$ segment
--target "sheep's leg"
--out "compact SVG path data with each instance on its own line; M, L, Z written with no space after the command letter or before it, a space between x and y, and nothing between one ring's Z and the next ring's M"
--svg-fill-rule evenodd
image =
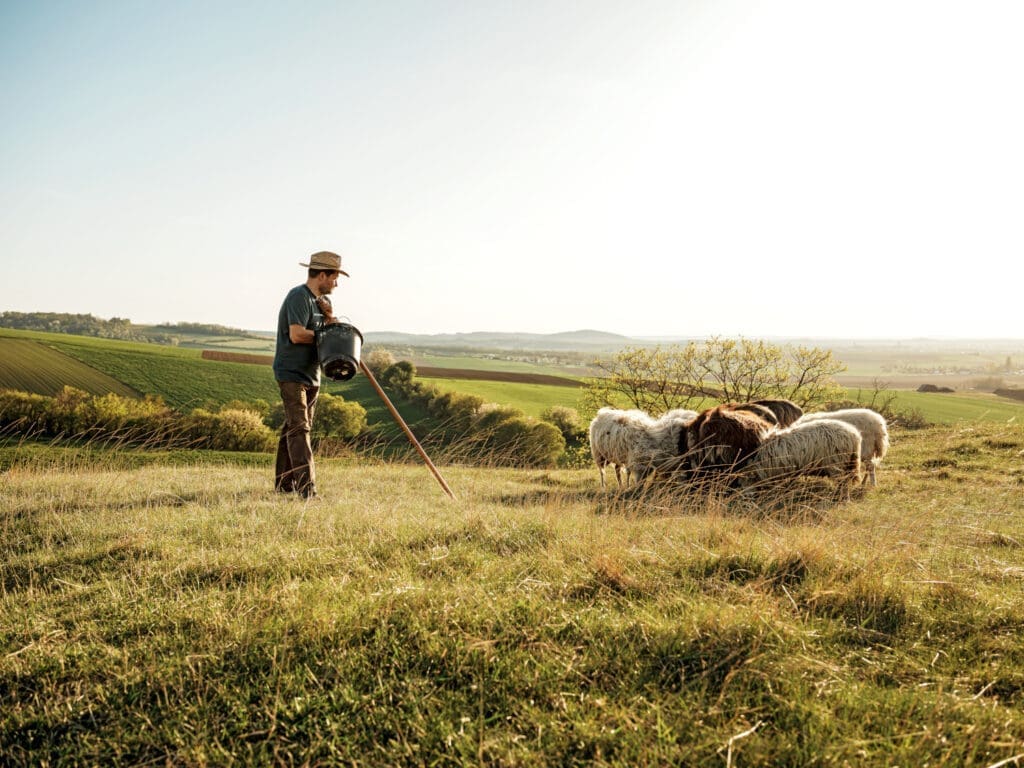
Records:
M614 466L616 480L619 487L623 486L622 485L621 469L619 464L615 463ZM628 480L628 474L627 476L627 482Z
M852 499L851 488L851 478L847 476L839 479L838 488L838 495L840 500L844 502L848 502Z
M876 463L872 460L866 463L868 463L867 479L872 487L877 486L876 469Z

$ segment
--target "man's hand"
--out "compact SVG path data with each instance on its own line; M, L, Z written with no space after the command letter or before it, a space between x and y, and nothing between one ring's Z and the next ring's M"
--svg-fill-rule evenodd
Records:
M316 303L323 314L325 324L332 324L341 322L334 316L331 300L326 294L320 296L316 299Z

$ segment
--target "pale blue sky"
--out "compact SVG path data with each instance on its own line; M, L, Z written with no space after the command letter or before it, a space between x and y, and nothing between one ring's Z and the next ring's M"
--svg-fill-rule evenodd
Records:
M339 311L365 332L558 331L591 328L632 335L869 337L1024 337L1024 2L659 0L383 0L359 2L0 2L0 310L81 312L142 322L205 322L270 330L285 291L305 278L298 263L318 249L339 250L351 275L334 298Z

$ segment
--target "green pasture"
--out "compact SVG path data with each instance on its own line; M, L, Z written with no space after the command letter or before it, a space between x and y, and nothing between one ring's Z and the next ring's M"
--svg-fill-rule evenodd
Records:
M552 406L563 406L577 408L583 390L579 388L532 384L436 378L431 378L423 380L433 384L443 390L467 393L482 397L486 402L510 405L519 409L528 415L537 416L546 409Z
M590 376L592 373L578 366L566 366L555 363L545 364L524 361L503 359L487 356L456 356L421 354L417 352L413 356L414 365L420 366L474 370L563 376L569 378Z
M179 346L187 348L209 349L243 353L248 354L262 354L273 355L275 346L275 340L245 337L225 337L206 335L181 336Z
M922 393L904 390L892 390L894 397L892 408L897 412L918 411L928 423L941 424L953 424L961 421L974 422L991 422L1024 421L1024 402L985 393ZM847 393L850 399L870 405L871 391L851 389ZM883 393L882 400L888 394Z

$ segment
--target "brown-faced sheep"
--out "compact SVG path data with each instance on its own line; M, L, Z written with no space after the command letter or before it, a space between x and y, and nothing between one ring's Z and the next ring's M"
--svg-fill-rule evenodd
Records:
M759 413L736 403L727 403L703 410L682 432L678 445L679 452L686 455L688 468L699 472L731 470L739 467L748 460L769 432L775 429L775 423Z
M779 428L784 428L792 425L804 414L803 409L795 403L789 400L783 399L760 399L753 401L753 405L759 405L767 408L772 411L777 419Z

